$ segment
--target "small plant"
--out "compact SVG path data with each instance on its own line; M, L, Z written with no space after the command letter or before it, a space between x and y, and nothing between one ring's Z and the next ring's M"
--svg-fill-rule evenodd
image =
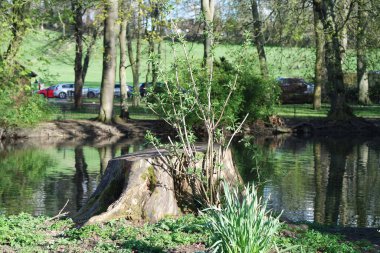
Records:
M205 209L208 215L209 225L214 234L214 244L212 247L215 252L225 252L232 253L237 252L242 253L269 252L274 246L274 241L281 224L278 217L271 217L271 211L267 211L267 202L258 197L256 189L253 185L247 185L241 193L238 189L230 189L228 185L224 182L224 202L221 208L215 206Z

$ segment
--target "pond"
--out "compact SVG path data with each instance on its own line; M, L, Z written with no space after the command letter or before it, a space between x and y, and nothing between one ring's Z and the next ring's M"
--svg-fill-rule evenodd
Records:
M355 227L380 227L380 145L380 141L373 139L350 138L340 139L327 138L307 139L292 137L282 138L257 139L249 148L240 143L235 144L233 150L235 161L245 182L260 182L260 193L269 200L269 206L279 213L283 210L282 217L292 221L306 221ZM126 140L116 142L91 144L85 143L66 142L53 144L29 143L14 145L0 145L0 213L11 214L26 212L35 215L43 215L54 216L67 204L65 211L75 213L89 197L96 187L106 167L108 160L116 156L145 149L142 141L132 142Z

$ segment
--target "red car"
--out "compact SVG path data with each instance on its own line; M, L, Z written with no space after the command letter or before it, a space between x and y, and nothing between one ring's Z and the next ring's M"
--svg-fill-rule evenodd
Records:
M47 98L54 98L54 92L55 86L50 86L50 87L43 89L40 90L36 93L39 94L40 94Z

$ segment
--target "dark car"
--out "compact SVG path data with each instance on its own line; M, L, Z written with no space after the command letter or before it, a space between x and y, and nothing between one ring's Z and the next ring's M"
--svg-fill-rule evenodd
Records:
M148 93L148 91L153 91L153 93L159 93L164 91L164 83L159 82L158 81L154 87L153 88L153 83L151 82L146 83L145 81L145 83L141 83L139 87L140 96L143 97L145 97Z
M310 83L307 83L304 79L300 78L278 78L279 84L282 92L280 98L282 103L287 104L307 103L311 103L313 99L314 88L314 84Z

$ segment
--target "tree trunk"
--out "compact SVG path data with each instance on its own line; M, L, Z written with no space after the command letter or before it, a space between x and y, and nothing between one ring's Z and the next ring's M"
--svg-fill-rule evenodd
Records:
M83 82L85 82L86 77L90 61L90 59L92 55L93 49L95 46L97 39L99 31L100 26L96 26L95 28L94 26L92 33L91 40L88 45L86 52L85 59L84 57L82 76Z
M215 5L215 1L213 0L201 0L201 9L204 19L204 41L203 39L204 49L203 64L210 70L212 69L213 61L212 51L212 47L214 42L213 29L213 24Z
M103 63L103 67L101 89L100 110L98 119L103 122L108 123L112 120L114 90L116 71L116 33L115 24L117 20L118 14L118 0L108 0L105 2L106 16L104 23L104 44Z
M76 0L72 0L72 10L75 14L75 26L74 24L75 34L74 32L76 45L75 50L75 60L74 69L75 73L74 90L74 108L79 109L82 104L82 96L83 82L84 84L83 77L83 67L82 63L83 55L83 32L84 26L82 18L84 9L80 1Z
M132 69L133 83L133 96L132 105L135 106L139 106L140 102L139 81L140 71L141 49L141 32L142 26L141 7L139 3L138 8L138 12L136 34L136 54L135 58L134 55L132 43L132 31L130 25L130 21L127 25L127 29L126 33L127 39L127 47L130 64Z
M340 48L341 56L341 63L343 67L345 61L347 48L348 46L348 31L346 23L346 18L349 13L349 4L348 0L341 0L336 3L341 12L339 16L340 18L339 22L341 26L340 33L340 38L341 44Z
M326 71L324 59L325 52L324 51L324 37L322 17L322 0L314 0L313 8L314 16L314 30L316 39L315 44L316 42L316 51L315 74L315 81L313 101L313 108L318 111L321 107L322 95L322 87L324 87L325 81L325 77Z
M368 78L367 69L366 46L366 38L367 22L367 18L368 14L367 13L365 4L365 0L357 0L358 8L358 13L357 36L357 43L356 47L357 57L357 75L358 97L358 102L361 104L366 105L370 104L370 101L368 91Z
M269 77L269 73L267 63L265 51L264 47L265 43L265 42L262 29L262 25L259 14L257 1L255 0L251 0L251 7L253 22L253 30L254 40L257 50L258 54L261 73L262 77L266 79Z
M127 0L123 0L122 2L121 11L122 15L121 20L119 37L120 49L120 62L119 69L120 91L120 104L121 108L120 117L125 119L129 119L129 115L127 101L127 83L126 78L127 74L126 73L127 62L126 41L127 21L126 14L122 12L126 10L127 10L128 6L127 5Z
M331 105L328 117L333 120L345 120L354 117L352 110L346 102L345 95L345 88L343 79L343 75L339 36L339 31L337 25L334 1L330 0L326 0L322 3L323 11L323 20L325 39L325 59L327 71L327 81L331 103Z

